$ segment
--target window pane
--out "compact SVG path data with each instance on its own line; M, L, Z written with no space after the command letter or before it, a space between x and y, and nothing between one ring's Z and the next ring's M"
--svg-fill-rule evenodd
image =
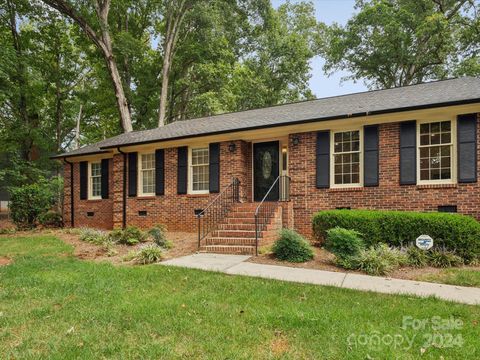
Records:
M451 179L451 168L452 164L451 155L451 146L452 138L450 121L445 121L443 122L439 122L420 125L420 142L419 147L420 157L419 161L420 175L420 180L440 180ZM450 144L443 146L440 144Z
M207 191L209 188L209 148L200 148L191 150L192 174L192 190L197 191Z
M340 132L334 133L334 152L333 156L334 182L336 184L358 184L360 180L360 135L359 131L349 131L347 132Z

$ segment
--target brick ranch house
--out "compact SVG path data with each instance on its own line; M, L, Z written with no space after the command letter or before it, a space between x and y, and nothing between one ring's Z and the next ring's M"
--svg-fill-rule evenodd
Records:
M232 253L253 253L256 246L271 242L278 227L292 227L307 236L311 236L311 217L318 210L340 208L363 209L388 209L422 211L456 211L480 219L480 188L478 183L480 91L480 78L465 77L398 88L352 94L174 122L161 128L127 133L57 156L65 162L65 194L64 219L67 226L113 229L133 225L145 228L164 223L171 231L198 232L202 250Z

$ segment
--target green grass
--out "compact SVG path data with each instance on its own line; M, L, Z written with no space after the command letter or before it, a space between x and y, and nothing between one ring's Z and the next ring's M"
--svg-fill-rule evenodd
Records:
M480 307L461 305L438 300L376 294L343 289L289 283L153 265L132 267L82 261L71 256L71 248L53 237L40 236L27 238L0 238L0 256L13 257L14 263L0 268L0 359L41 359L160 358L219 358L223 359L280 358L342 359L389 358L414 359L420 357L422 348L427 349L421 358L429 359L448 358L479 359ZM430 324L426 330L402 329L402 320L405 315L418 319L430 319L434 316L459 319L463 324L460 330L432 331ZM412 347L387 345L356 346L346 343L351 334L398 335L414 339ZM426 333L452 334L463 339L463 345L446 348L424 346Z
M480 287L480 270L455 268L450 269L443 269L440 273L436 274L430 274L423 276L419 277L419 280L435 282L449 284L454 285L467 286Z

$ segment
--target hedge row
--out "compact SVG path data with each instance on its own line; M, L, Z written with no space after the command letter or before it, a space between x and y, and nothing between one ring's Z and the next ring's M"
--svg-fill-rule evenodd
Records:
M434 240L434 246L444 249L454 251L468 262L480 258L480 223L471 217L458 214L440 213L428 213L393 211L347 210L330 210L318 212L313 219L313 231L318 240L325 239L326 231L337 226L343 228L355 230L361 233L367 246L375 245L381 243L386 243L391 246L406 246L412 244L419 235L426 234L431 236Z

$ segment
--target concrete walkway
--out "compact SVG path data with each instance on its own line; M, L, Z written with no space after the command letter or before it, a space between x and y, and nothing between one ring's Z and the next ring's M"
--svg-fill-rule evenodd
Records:
M358 290L392 294L406 294L424 297L433 296L445 300L474 305L480 305L480 288L456 286L415 281L380 277L356 274L280 266L245 262L250 256L232 255L208 254L203 253L186 256L165 261L160 264L184 267L211 271L215 271L233 275L241 275L286 281L319 285L325 285Z

